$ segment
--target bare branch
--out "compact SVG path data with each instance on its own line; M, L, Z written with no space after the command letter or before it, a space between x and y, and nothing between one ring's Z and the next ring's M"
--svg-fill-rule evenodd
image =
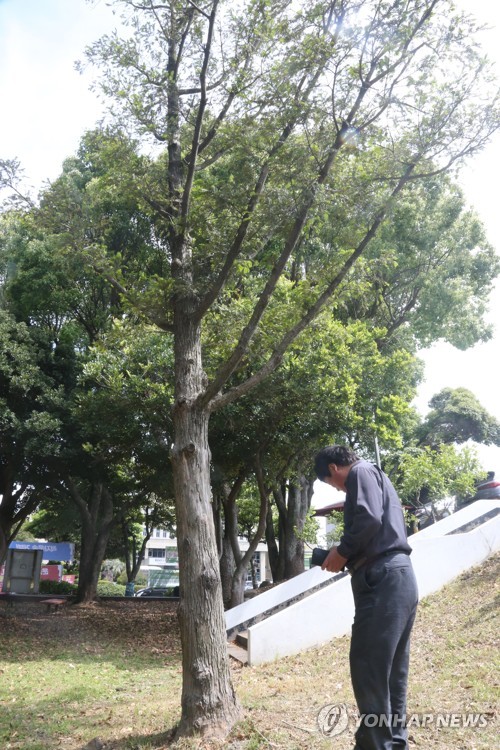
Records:
M193 87L195 88L183 89L179 89L178 92L179 96L199 94L202 93L201 87ZM223 76L215 82L209 85L204 86L207 92L214 90L221 85L224 80L225 76Z
M152 5L154 4L147 5L143 5L137 4L133 2L128 3L135 9L142 10L168 10L171 8L167 5Z
M197 115L194 130L190 155L188 161L188 168L181 203L181 216L185 219L188 214L192 188L203 120L207 102L206 77L211 54L214 28L219 0L214 0L209 18L209 22L206 42L204 50L203 62L200 74L200 84L201 92Z

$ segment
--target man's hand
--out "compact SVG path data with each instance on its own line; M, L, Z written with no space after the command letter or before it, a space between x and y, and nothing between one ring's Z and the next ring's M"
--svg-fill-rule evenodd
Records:
M344 567L347 561L347 558L345 558L339 554L336 547L333 547L326 558L321 567L322 570L326 570L330 572L335 573L341 571Z

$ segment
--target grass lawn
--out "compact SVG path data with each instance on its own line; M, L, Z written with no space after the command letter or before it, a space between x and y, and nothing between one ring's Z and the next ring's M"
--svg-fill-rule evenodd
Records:
M224 743L185 740L172 745L170 731L178 719L181 684L180 653L175 602L129 602L67 608L58 614L48 614L39 603L16 604L12 609L0 604L0 749L5 750L84 750L151 750L155 748L252 750L277 748L281 750L353 750L354 704L348 675L348 636L297 656L254 668L233 666L234 682L245 716ZM441 712L484 714L485 727L438 727L435 720L410 728L411 750L493 750L498 747L499 724L496 712L499 693L498 624L497 614L500 555L495 556L421 603L414 632L408 711L430 714ZM349 729L337 737L325 737L318 729L316 718L323 705L345 703L350 717Z

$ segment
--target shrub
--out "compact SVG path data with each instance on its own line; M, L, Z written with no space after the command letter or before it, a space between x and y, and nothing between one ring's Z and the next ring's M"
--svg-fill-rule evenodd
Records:
M125 586L115 583L108 581L102 580L98 582L97 589L97 596L125 596Z
M40 582L39 589L40 594L55 594L64 595L71 594L75 593L77 589L77 585L64 581L59 582L57 581L44 580Z
M104 578L109 579L116 581L119 575L123 572L125 568L125 564L122 560L116 559L107 559L103 561L101 569L101 574Z
M138 573L134 581L136 589L147 587L148 583L147 576L143 573ZM117 583L125 585L127 582L127 576L126 572L122 572L117 579Z

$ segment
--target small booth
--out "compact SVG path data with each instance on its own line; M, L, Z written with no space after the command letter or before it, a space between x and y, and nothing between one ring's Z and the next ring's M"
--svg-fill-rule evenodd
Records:
M45 542L18 542L14 541L9 546L7 554L3 583L3 593L34 594L39 593L39 587L42 565L43 561L71 562L74 558L74 544L66 542L61 543Z

